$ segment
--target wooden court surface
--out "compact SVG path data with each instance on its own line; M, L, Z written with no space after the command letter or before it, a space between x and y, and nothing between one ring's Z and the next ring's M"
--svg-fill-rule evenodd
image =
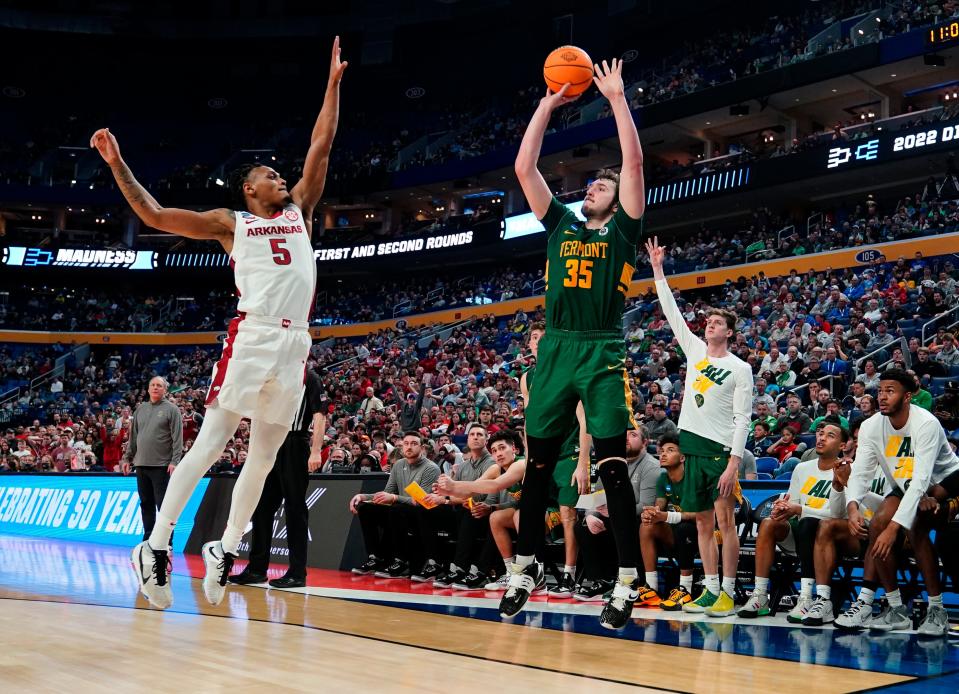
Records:
M221 691L260 691L271 686L294 691L325 691L330 686L359 691L459 692L477 688L505 691L605 692L636 691L737 692L801 688L815 693L850 692L908 682L910 677L559 631L253 587L231 587L223 604L214 608L205 603L199 580L174 575L175 606L164 613L150 608L136 590L133 572L111 557L102 566L85 560L83 566L34 565L17 571L0 557L0 686L6 691ZM55 569L105 575L82 581L69 580L70 573L25 582L25 573Z

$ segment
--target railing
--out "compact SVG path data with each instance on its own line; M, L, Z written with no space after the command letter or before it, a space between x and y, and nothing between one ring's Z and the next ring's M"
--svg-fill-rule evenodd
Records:
M0 408L9 403L18 399L26 394L30 394L44 384L48 382L54 377L64 376L67 361L72 358L78 364L85 361L90 352L89 344L83 343L75 347L65 354L57 358L54 363L54 367L48 372L32 379L27 387L20 386L7 391L0 395Z
M959 309L959 305L958 305L944 312L933 317L933 318L922 325L921 334L921 344L926 345L932 338L932 334L927 340L926 333L926 328L947 316L956 313ZM946 327L951 327L959 324L959 319L951 323Z
M861 21L850 27L850 37L855 46L873 42L882 38L882 20L889 19L890 11L886 8L868 13Z
M781 247L784 232L790 231L790 235L785 238L793 238L796 234L795 225L790 225L780 230L777 234L777 239L778 247Z
M878 120L867 121L854 125L842 128L843 134L848 136L854 135L860 130L873 127L880 129L893 129L895 125L900 122L913 120L919 117L923 117L927 114L942 112L945 108L941 105L937 105L926 109L906 113Z
M399 316L409 312L412 307L412 303L411 300L406 300L397 304L393 308L393 317L395 318Z
M816 213L811 215L807 218L806 229L806 235L808 239L811 229L814 224L821 226L823 221L823 213Z
M894 345L898 342L899 346L904 358L907 362L911 362L911 356L909 353L907 341L905 337L901 337L896 340L889 342L856 360L855 366L857 375L862 367L866 360L872 359L876 355L882 352L890 352L895 349ZM877 365L877 371L892 361L891 357L881 364ZM907 367L912 363L906 363Z

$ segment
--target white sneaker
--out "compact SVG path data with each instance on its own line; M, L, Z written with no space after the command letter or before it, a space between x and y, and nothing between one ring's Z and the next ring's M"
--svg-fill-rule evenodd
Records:
M164 551L154 551L145 540L135 546L131 553L131 563L137 575L140 591L155 608L166 609L172 605L173 599L169 579L169 553Z
M935 605L928 608L927 612L918 629L918 635L923 636L941 637L947 635L949 631L949 622L948 615L944 607L939 605Z
M791 623L801 624L813 602L813 597L808 597L800 596L797 600L795 607L787 614L787 621Z
M206 569L203 584L204 593L210 604L216 606L222 601L230 573L236 556L225 552L220 541L206 542L202 547L201 552Z
M498 592L502 592L506 590L508 586L510 577L510 573L504 573L504 574L492 582L485 584L485 591Z
M801 623L805 626L819 626L834 621L833 605L831 600L817 596L808 610L805 617Z
M860 630L866 628L871 620L873 615L873 606L860 600L855 600L844 613L835 619L835 626L840 629L845 630Z
M912 628L912 622L909 616L908 608L904 605L892 607L887 604L878 615L869 622L868 626L870 630L883 632L907 630Z

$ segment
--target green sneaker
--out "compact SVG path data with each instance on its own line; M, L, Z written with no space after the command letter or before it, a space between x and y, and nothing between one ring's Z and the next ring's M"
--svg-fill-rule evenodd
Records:
M684 604L682 607L683 612L692 613L704 613L708 607L710 607L718 600L719 596L710 592L709 590L704 589L700 596L691 602Z
M737 613L739 617L748 619L765 616L768 616L771 612L768 593L764 592L760 593L755 590L749 597L746 603Z

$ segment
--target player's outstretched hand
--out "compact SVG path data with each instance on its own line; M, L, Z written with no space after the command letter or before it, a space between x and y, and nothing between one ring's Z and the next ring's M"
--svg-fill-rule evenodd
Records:
M110 132L108 128L98 129L92 136L90 143L91 148L96 148L106 163L111 166L117 163L121 160L120 152L118 143L114 135Z
M348 61L341 61L340 37L336 36L333 44L328 86L331 87L338 85L348 64Z
M625 89L622 74L622 61L613 57L609 64L605 59L601 64L594 64L594 69L595 75L593 79L600 92L609 100L624 96Z
M550 112L561 106L572 102L579 98L580 95L570 96L565 96L570 84L566 82L558 92L553 92L548 88L544 97L540 103L546 106Z

